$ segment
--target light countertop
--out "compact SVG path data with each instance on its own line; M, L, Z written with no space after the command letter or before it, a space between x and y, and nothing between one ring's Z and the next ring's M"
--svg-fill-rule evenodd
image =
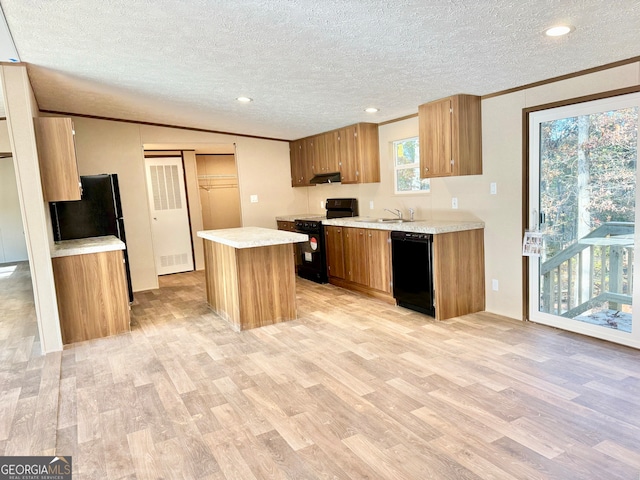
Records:
M485 227L484 222L480 221L440 220L416 220L412 222L379 222L376 218L358 217L346 217L348 218L326 219L322 221L322 225L329 225L395 231L412 232L432 234L438 234L462 231L468 230L481 229Z
M259 247L283 244L290 244L308 241L308 235L299 233L278 230L258 227L244 227L242 228L220 229L216 230L198 231L197 236L201 238L230 246L238 249Z
M308 214L285 215L281 216L276 216L276 221L288 221L292 222L296 220L317 220L326 219L326 215L318 214L312 214L306 213Z
M105 252L110 251L123 250L126 248L125 243L114 236L102 236L100 237L93 237L56 242L51 251L51 257L53 258L70 256Z

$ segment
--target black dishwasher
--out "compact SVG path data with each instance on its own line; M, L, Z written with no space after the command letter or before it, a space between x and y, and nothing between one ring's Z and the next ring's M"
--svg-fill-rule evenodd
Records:
M433 235L423 233L391 231L392 253L393 285L393 294L398 305L435 317L433 278L432 266L433 260Z

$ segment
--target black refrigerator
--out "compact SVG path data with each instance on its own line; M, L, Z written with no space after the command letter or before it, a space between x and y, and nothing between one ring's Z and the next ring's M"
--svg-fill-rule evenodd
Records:
M82 192L82 199L78 201L64 201L49 203L55 241L59 241L101 236L114 235L126 244L126 239L117 174L102 174L101 175L81 176ZM130 302L134 301L129 264L128 249L124 249L124 255L126 275Z

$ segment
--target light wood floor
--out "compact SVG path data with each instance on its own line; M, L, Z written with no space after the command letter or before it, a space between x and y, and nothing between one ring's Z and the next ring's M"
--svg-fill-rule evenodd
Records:
M15 275L0 279L0 454L71 454L77 479L472 479L638 479L640 475L640 351L484 313L442 322L330 286L298 280L299 320L237 334L206 308L203 276L200 272L162 277L160 290L135 294L133 333L77 344L60 353L40 357L27 267L22 264Z

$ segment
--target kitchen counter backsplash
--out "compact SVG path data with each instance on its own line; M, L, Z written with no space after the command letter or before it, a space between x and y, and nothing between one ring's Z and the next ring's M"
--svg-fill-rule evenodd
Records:
M398 221L388 221L384 222L380 221L376 218L362 217L348 217L350 218L329 219L323 219L322 224L327 225L362 228L375 229L391 231L414 232L419 233L438 234L479 229L483 229L486 225L481 221L438 220L421 220L397 222Z

